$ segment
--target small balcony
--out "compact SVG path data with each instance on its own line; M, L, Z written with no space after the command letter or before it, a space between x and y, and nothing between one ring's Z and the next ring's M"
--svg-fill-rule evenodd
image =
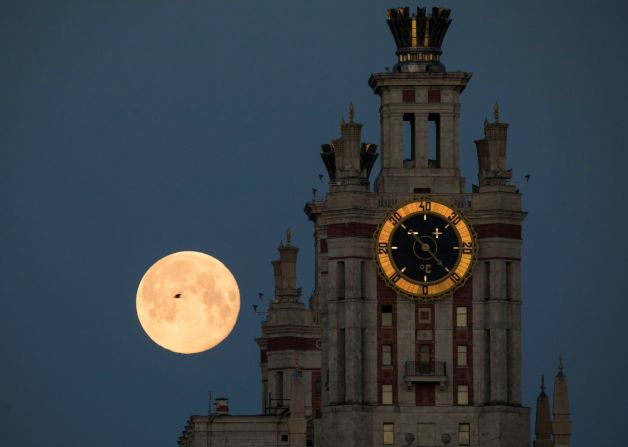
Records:
M412 383L439 383L441 388L444 388L447 380L446 362L425 362L407 361L405 364L405 370L404 379L409 389L412 388Z

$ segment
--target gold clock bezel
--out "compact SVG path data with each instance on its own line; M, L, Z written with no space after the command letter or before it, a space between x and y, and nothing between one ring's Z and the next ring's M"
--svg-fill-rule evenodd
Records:
M463 285L468 278L475 262L477 250L477 238L473 229L461 211L452 206L425 197L397 207L386 215L375 236L375 256L380 274L390 287L394 288L398 292L411 298L423 301L430 301L447 296ZM406 277L401 271L396 268L389 252L391 236L401 222L412 215L429 213L437 215L446 220L450 221L460 240L460 254L454 268L446 277L434 282L419 282Z

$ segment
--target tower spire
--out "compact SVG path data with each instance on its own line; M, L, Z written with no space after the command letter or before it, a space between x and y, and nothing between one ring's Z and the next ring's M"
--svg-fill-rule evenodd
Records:
M569 409L568 389L566 380L566 376L563 371L564 367L562 355L559 356L558 372L555 376L553 394L553 430L555 443L554 447L570 447L571 423Z
M540 387L541 391L537 399L536 412L535 431L536 437L534 443L534 447L553 447L554 443L552 437L552 423L550 418L549 401L548 397L545 391L544 375L542 375Z

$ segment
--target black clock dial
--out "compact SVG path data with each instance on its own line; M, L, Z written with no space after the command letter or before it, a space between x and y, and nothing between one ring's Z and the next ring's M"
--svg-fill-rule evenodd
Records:
M390 254L397 271L410 280L416 283L427 284L443 280L454 271L460 256L460 241L455 228L450 221L437 214L426 212L411 215L397 224L391 235L390 242Z

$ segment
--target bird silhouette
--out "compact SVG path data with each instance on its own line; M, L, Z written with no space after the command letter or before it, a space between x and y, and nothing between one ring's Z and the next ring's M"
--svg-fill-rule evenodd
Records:
M181 298L182 294L180 293L176 293L178 294L174 295L174 298Z
M531 177L530 174L527 174L524 176L526 180L526 183L529 183L530 177Z

